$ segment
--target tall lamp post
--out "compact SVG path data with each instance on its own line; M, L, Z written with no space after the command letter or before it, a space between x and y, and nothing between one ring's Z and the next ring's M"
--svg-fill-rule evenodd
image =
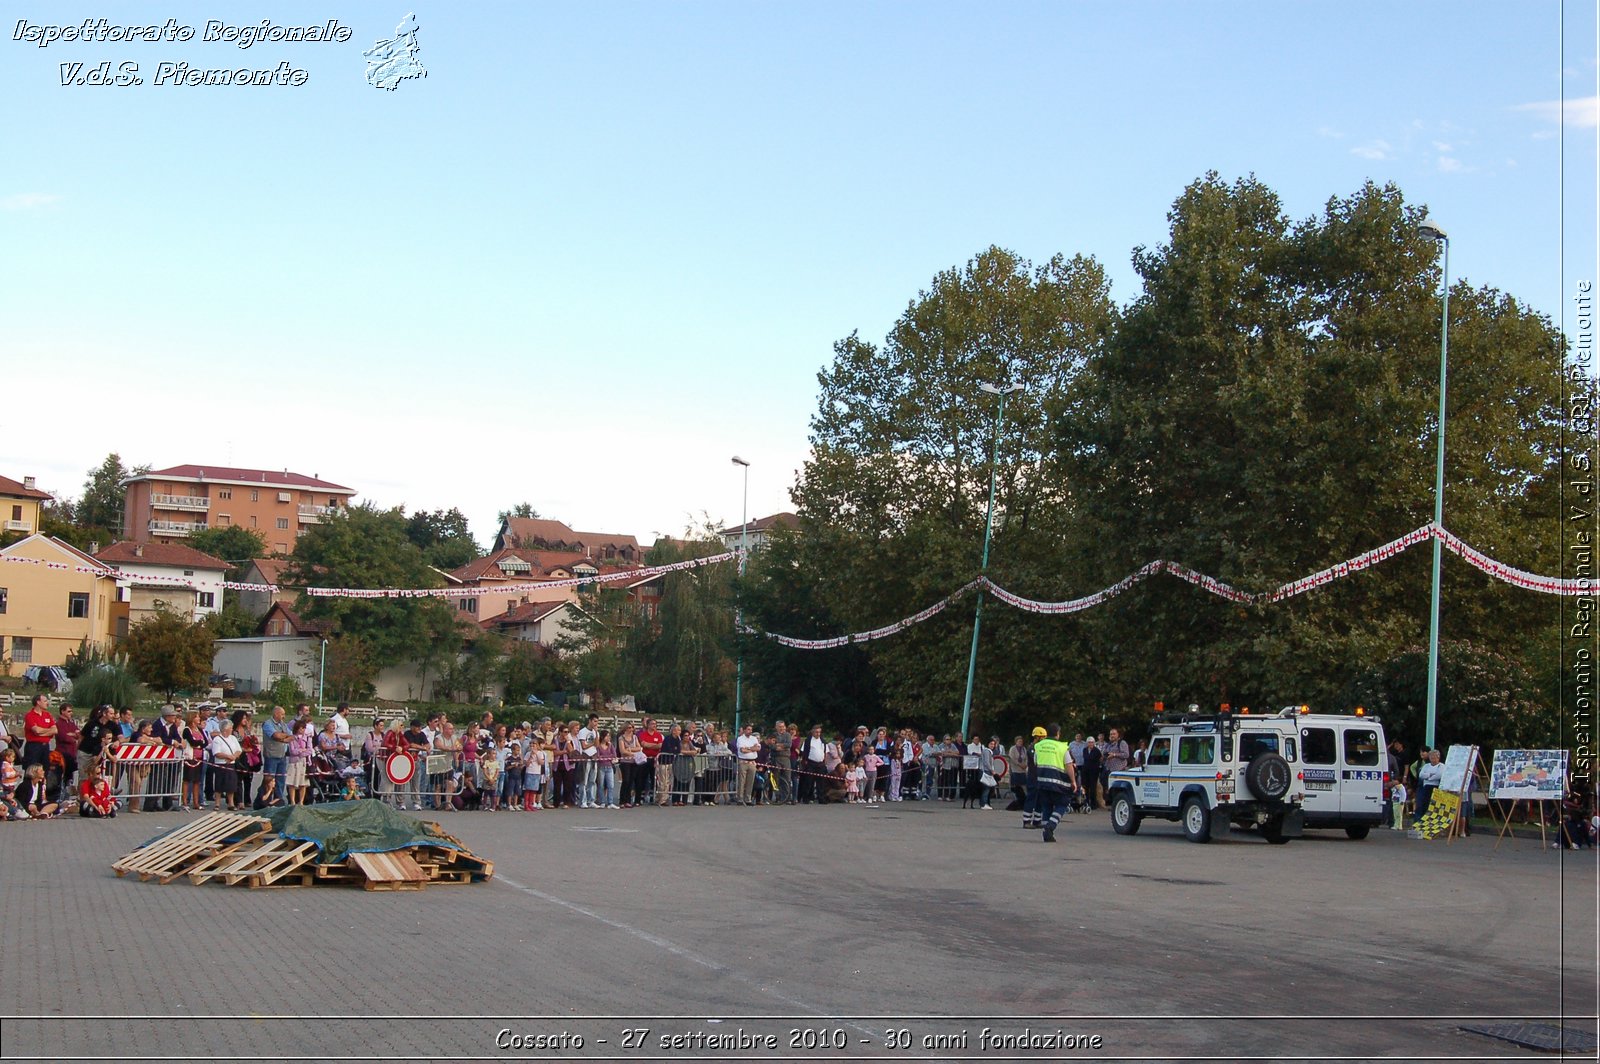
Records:
M744 574L748 548L748 479L750 463L736 455L731 458L732 463L743 468L743 498L741 514L741 552L738 572L741 579ZM735 712L734 732L736 736L741 731L743 642L742 627L742 606L736 605L736 638L738 642L736 673Z
M1443 288L1436 461L1434 523L1436 530L1442 528L1442 505L1444 485L1448 343L1448 321L1449 280L1448 267L1449 239L1447 233L1429 216L1418 226L1420 234L1439 243L1442 248L1442 280ZM1440 579L1442 544L1437 535L1433 538L1429 648L1426 709L1425 745L1434 746L1437 707L1440 606Z
M1013 384L1001 387L986 382L979 385L981 391L999 397L994 428L989 495L980 573L986 574L991 536L998 460L998 450L1006 396L1022 391L1022 384ZM970 739L968 733L974 688L983 596L981 587L978 592L962 713L961 732L963 739Z
M324 709L324 688L326 653L328 641L325 637L321 642L321 654L319 666L318 691L318 713Z

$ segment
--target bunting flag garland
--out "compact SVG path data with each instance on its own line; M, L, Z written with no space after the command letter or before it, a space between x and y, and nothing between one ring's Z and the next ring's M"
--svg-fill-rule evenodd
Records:
M930 619L970 592L986 590L1011 607L1036 614L1065 615L1099 606L1153 575L1164 572L1223 599L1240 604L1274 604L1379 564L1422 542L1436 538L1443 547L1492 578L1526 590L1562 596L1594 595L1600 588L1593 577L1567 579L1540 575L1504 564L1475 549L1443 527L1429 523L1390 542L1265 593L1253 594L1175 562L1156 559L1101 591L1072 600L1052 602L1031 599L1018 595L981 576L919 612L873 630L817 639L805 639L741 627L744 633L766 637L793 649L823 649L878 640ZM277 585L221 581L224 589L268 593L299 589L312 597L357 599L474 598L487 594L514 594L621 581L647 580L660 575L739 559L742 552L734 550L715 555L658 566L556 580L476 587L414 588L282 588ZM126 574L107 566L76 565L12 555L0 555L0 561L44 566L52 570L92 574L134 584L160 583L196 589L216 587L218 583L171 577Z

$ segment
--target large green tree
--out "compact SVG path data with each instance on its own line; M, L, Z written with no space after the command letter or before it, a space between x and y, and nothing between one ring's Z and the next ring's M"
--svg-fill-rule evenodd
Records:
M75 523L84 530L98 530L107 536L106 542L119 537L123 524L123 514L126 491L124 482L131 476L140 475L150 470L148 465L135 466L131 469L124 466L119 454L111 452L100 465L88 472L81 497L76 504Z
M481 556L481 552L470 531L467 519L457 507L449 510L419 511L409 517L406 524L406 533L409 540L419 548L428 564L445 571L453 570Z
M789 613L849 630L875 627L926 607L979 573L991 468L998 473L990 572L1004 583L1035 584L1061 567L1072 502L1052 424L1063 414L1083 365L1103 346L1115 315L1103 270L1091 259L1057 256L1038 267L1004 249L989 248L961 268L944 271L909 305L880 347L853 334L835 344L833 363L818 376L822 394L811 427L812 454L793 493L807 527L796 553L791 603L769 596L759 608L778 619ZM932 620L865 648L878 678L882 703L856 706L857 719L888 716L946 730L960 721L974 600L970 598ZM1005 615L991 606L985 616L984 650L975 698L975 719L994 725L1035 708L1039 690L1070 683L1051 644L1043 654L1022 632L1064 638L1026 618ZM1023 386L1007 400L995 463L997 398L980 390L983 384ZM853 697L872 698L873 685L851 684ZM780 689L763 661L763 685Z
M133 672L150 688L163 692L170 701L178 691L198 689L208 685L213 659L213 636L209 627L158 603L153 614L132 626L120 649L125 652Z
M1060 425L1059 454L1078 507L1075 538L1092 580L1056 591L1082 593L1160 557L1180 562L1249 591L1263 591L1388 541L1431 520L1440 327L1440 263L1436 245L1416 231L1424 212L1391 187L1364 186L1349 197L1331 199L1319 217L1292 222L1273 191L1252 177L1227 184L1212 174L1193 183L1171 208L1169 243L1134 254L1144 291L1124 312L1110 343L1091 359ZM1150 579L1082 620L1099 704L1116 713L1153 701L1329 702L1356 674L1426 636L1429 548L1424 545L1370 572L1272 606L1236 606L1169 578ZM1457 280L1452 287L1446 526L1487 551L1529 568L1554 567L1555 516L1545 487L1559 454L1557 383L1564 343L1552 323L1503 293ZM1553 603L1491 581L1451 559L1444 580L1447 634L1517 653L1550 630Z
M302 587L373 588L423 588L440 586L441 577L429 566L421 550L407 537L404 511L365 504L339 509L298 538L284 581ZM432 597L394 598L360 598L312 596L302 592L296 606L307 618L332 620L336 636L359 639L360 654L351 654L351 674L346 685L352 689L369 684L380 668L428 659L431 651L444 647L451 655L463 646L454 611L446 601Z
M185 541L186 545L229 563L230 567L228 580L237 580L250 561L265 557L268 553L266 540L258 530L236 525L204 528L190 533Z

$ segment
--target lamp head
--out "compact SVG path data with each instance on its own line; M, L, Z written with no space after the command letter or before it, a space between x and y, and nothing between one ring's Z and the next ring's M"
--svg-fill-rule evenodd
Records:
M986 393L999 396L1010 395L1022 391L1024 386L1018 383L1002 386L997 386L987 382L981 382L979 386L980 390Z
M736 455L731 458L732 465L733 464L748 468L751 464L749 462Z
M1449 238L1447 233L1434 221L1430 215L1419 224L1418 231L1423 236L1433 240L1448 243Z

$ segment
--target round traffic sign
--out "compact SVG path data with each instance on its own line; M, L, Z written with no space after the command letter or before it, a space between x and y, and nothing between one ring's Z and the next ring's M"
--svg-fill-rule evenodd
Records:
M407 751L396 751L385 760L385 773L390 782L397 786L407 784L416 771L416 759Z

